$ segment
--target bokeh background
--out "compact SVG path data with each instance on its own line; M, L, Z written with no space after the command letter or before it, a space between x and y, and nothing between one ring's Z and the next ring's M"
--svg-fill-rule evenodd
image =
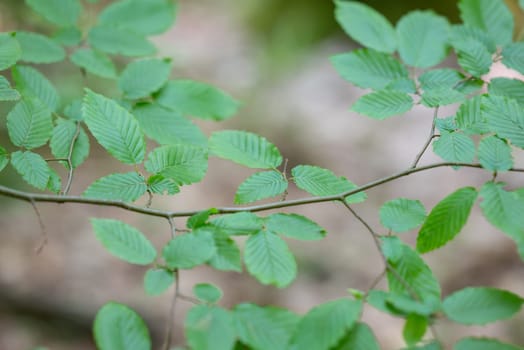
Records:
M291 167L297 164L312 164L327 168L360 184L407 169L427 137L431 123L431 112L419 106L407 114L379 122L352 113L347 109L364 91L350 86L337 75L328 60L330 56L356 48L356 44L343 34L333 17L334 4L328 0L180 0L176 24L170 31L153 39L159 47L159 55L173 57L174 67L171 77L196 79L217 85L244 103L236 118L219 124L198 122L207 134L215 130L233 128L251 131L265 136L278 146ZM88 217L108 217L120 219L141 228L159 248L169 239L169 225L162 220L126 213L121 210L79 205L38 204L49 235L49 242L39 255L34 252L40 241L38 222L30 204L0 197L0 349L25 350L43 346L49 349L95 349L90 330L93 318L99 306L110 300L126 303L143 315L154 337L155 349L161 343L171 292L159 297L147 297L141 287L145 268L129 265L109 255L96 240L88 221ZM327 203L288 209L288 211L306 215L325 227L329 233L323 241L312 243L288 241L299 264L299 276L287 290L263 286L246 274L216 272L206 267L181 272L181 290L188 295L196 282L211 281L224 290L223 307L247 301L287 307L301 314L322 302L347 295L347 288L367 288L383 267L372 241L363 227L340 206ZM489 285L510 289L524 296L524 268L511 241L484 220L476 206L468 223L461 234L444 249L425 255L442 284L444 295L468 285ZM398 180L368 191L369 200L354 207L377 230L381 230L377 211L383 202L400 196L422 200L428 210L447 194L464 185L481 184L490 178L491 174L471 169L437 169ZM177 196L155 198L154 206L179 210L201 209L232 204L236 187L252 172L229 162L211 159L208 174L203 183L185 188ZM436 324L440 337L450 344L465 334L495 335L513 343L524 345L524 315L523 311L513 319L483 327L464 327L444 322ZM60 64L38 66L54 82L66 100L82 95L81 84L85 83L97 90L113 95L117 89L114 82L89 76L85 80L72 64ZM0 31L27 30L51 33L52 29L20 0L1 0L0 5ZM457 1L371 0L365 2L382 12L394 23L407 11L418 8L430 8L454 22L458 21ZM95 178L126 169L93 142L90 159L77 170L71 193L80 194ZM402 321L366 308L363 319L372 326L384 349L397 349L403 346L401 337ZM180 302L177 309L175 339L178 345L183 345L183 319L190 304ZM9 145L4 120L11 105L3 103L0 107L0 144ZM0 172L0 183L25 189L11 169ZM524 186L523 176L502 173L499 177L513 188ZM518 31L523 26L523 14L514 1L507 1L515 15ZM515 75L499 65L489 74L498 75ZM439 160L429 151L422 159L422 165ZM91 16L109 1L101 1L89 7ZM401 236L407 242L414 243L416 231ZM452 107L441 109L441 116L453 115ZM289 198L299 198L303 193L291 189ZM516 158L516 165L523 167L524 159Z

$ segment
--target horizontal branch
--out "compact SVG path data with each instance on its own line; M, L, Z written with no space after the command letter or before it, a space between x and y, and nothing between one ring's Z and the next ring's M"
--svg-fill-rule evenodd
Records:
M343 201L347 197L412 174L429 170L434 168L455 166L482 169L481 164L442 162L408 169L404 171L376 180L337 195L310 197L259 205L239 207L227 207L217 208L217 214L227 214L245 211L252 212L257 212L296 206L333 201ZM160 217L168 219L176 217L189 217L201 211L202 210L186 211L174 211L155 209L147 207L139 206L121 201L99 199L76 196L51 195L47 194L32 193L13 189L5 186L0 185L0 195L29 202L76 203L101 206L116 207L129 211L150 216ZM524 168L511 168L509 172L524 172Z

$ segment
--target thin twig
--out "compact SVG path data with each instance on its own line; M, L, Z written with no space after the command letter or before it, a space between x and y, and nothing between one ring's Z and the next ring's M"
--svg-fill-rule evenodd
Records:
M48 242L48 238L45 225L42 218L41 214L35 202L36 201L30 201L30 203L34 211L38 221L40 229L41 235L41 241L40 243L35 250L36 254L40 254L43 249L47 243Z
M436 119L437 121L439 107L437 106L434 111L434 112L431 129L430 128L430 133L428 138L424 144L423 147L419 153L417 154L415 159L411 166L411 168L416 168L417 165L431 143L432 140L434 136L436 124Z
M185 301L190 302L190 303L198 305L203 303L198 299L181 293L179 293L178 296L179 299Z
M175 225L173 217L169 217L167 218L170 226L171 237L174 238L175 238L177 230Z
M79 135L80 131L80 122L76 121L76 130L71 142L67 158L67 164L69 169L68 174L66 185L62 194L66 196L69 192L72 184L74 168L72 162L72 156L75 144Z
M62 161L67 162L67 158L45 158L47 159L43 159L47 162L58 162Z
M368 293L375 288L378 284L383 279L386 274L387 270L387 268L385 268L380 274L376 276L376 277L370 285L366 290L366 296L370 294Z
M356 213L354 209L350 207L348 203L344 200L345 201L341 201L343 205L347 208L358 221L362 223L374 238L376 238L380 237L362 217Z
M180 292L179 271L175 269L174 273L175 279L175 286L174 293L172 298L168 316L167 318L166 327L165 337L164 341L163 350L169 350L171 346L172 338L172 331L173 333L175 315L177 300L179 297Z

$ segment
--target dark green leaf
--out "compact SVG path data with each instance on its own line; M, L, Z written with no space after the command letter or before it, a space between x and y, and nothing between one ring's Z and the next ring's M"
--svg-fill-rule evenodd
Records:
M15 64L19 60L21 56L21 50L20 46L18 42L15 38L16 33L0 33L0 71L8 68Z
M160 89L168 80L171 69L171 63L169 59L162 59L152 58L132 62L126 66L118 81L119 88L123 91L125 97L129 99L136 99L148 97L154 92Z
M438 303L436 299L432 299L423 301L414 300L412 296L409 296L405 294L401 294L394 292L388 294L385 302L388 311L393 310L406 316L413 315L425 316L429 316L436 312L440 307L440 303Z
M50 137L53 129L51 114L49 110L37 99L32 98L30 99L24 99L17 103L7 116L7 128L10 139L14 145L28 149L36 148L46 144Z
M46 188L50 191L54 193L58 194L61 190L62 183L61 178L58 174L53 168L49 167L49 179Z
M16 66L13 70L13 78L16 83L17 90L25 97L35 97L39 99L48 107L50 111L55 112L58 108L60 103L58 94L56 90L49 80L42 74L34 68L26 66Z
M214 214L217 214L218 212L216 208L209 208L211 209L204 210L197 213L188 218L187 222L186 223L186 227L190 229L195 229L199 227L204 226L206 225L210 216Z
M498 45L506 45L512 41L514 23L512 14L505 4L503 0L460 0L459 3L460 16L464 24L481 29Z
M503 60L502 58L502 63L508 67L517 71L524 75L524 62L523 64L524 56L524 43L520 42L518 43L513 43L508 45L503 48L502 54Z
M117 75L116 69L113 63L109 57L103 53L92 49L82 48L75 51L70 57L71 61L76 65L86 70L87 72L106 78L114 79Z
M326 231L316 223L306 217L296 214L275 213L266 218L265 226L269 231L289 237L304 240L317 240L321 239L326 235Z
M511 153L511 147L504 141L495 136L488 136L480 141L478 149L478 155L479 161L483 168L493 171L506 171L513 167L513 161Z
M357 322L337 346L335 350L380 350L379 344L372 331L370 327L366 323Z
M143 56L155 54L156 50L154 45L144 37L130 30L109 25L98 25L90 29L87 40L92 47L106 53L111 54L129 56Z
M20 45L22 53L20 60L32 63L50 63L62 61L65 57L65 50L58 44L56 42L45 36L40 34L28 32L17 32L16 37Z
M524 149L524 114L520 105L515 100L499 96L490 95L482 98L481 107L482 114L487 120L490 130L496 132L499 137L508 139L514 145Z
M152 268L147 270L144 276L144 287L146 294L153 296L159 295L166 291L175 281L173 272L160 268Z
M522 350L522 347L520 347L506 343L504 343L496 339L484 338L480 338L468 337L460 340L453 346L453 350Z
M403 330L403 337L405 341L408 345L413 345L419 342L422 338L426 332L427 326L428 326L426 317L421 316L414 314L412 314L407 317Z
M18 91L14 89L12 89L9 82L5 77L1 76L0 77L0 101L15 101L20 99L21 97Z
M163 250L163 256L167 265L172 268L190 269L196 266L203 264L213 257L216 251L213 236L213 231L206 228L200 228L190 233L177 236L166 245Z
M236 193L234 202L237 204L242 204L257 201L262 199L269 198L282 194L287 190L288 182L279 171L265 171L256 173L247 178L244 182L241 183Z
M75 139L75 142L71 154L71 164L74 169L84 162L89 154L90 145L88 136L82 127L76 125L75 122L63 119L59 119L57 124L53 130L50 142L51 151L54 157L57 158L67 159L71 148L71 144ZM67 162L63 162L67 168Z
M240 212L232 214L223 215L213 219L210 222L212 225L222 229L227 235L246 235L253 234L261 230L263 226L264 221L256 215L252 213L248 212Z
M177 183L173 180L165 177L161 175L157 174L158 175L153 175L149 177L147 182L148 188L152 193L159 194L163 194L167 193L169 195L173 195L180 192L180 189Z
M398 198L384 203L380 209L380 219L382 224L387 228L395 232L403 232L408 231L422 224L426 217L426 211L423 205L420 201L403 198Z
M141 175L136 172L127 172L129 173L107 175L95 181L87 188L83 194L84 197L89 198L95 198L107 200L120 200L126 202L133 202L146 193L147 187L145 180Z
M27 183L41 190L46 189L50 176L50 170L45 160L38 154L28 151L25 152L17 151L11 154L11 164Z
M205 302L214 303L218 302L223 296L223 292L219 288L212 284L206 283L198 283L193 288L193 294L199 299Z
M234 318L230 312L219 307L203 305L196 305L191 308L186 317L185 324L185 331L188 344L195 350L232 350L234 346L236 338L236 334L234 324Z
M402 114L410 110L413 106L413 99L407 94L402 92L390 90L381 90L367 94L361 97L355 102L351 108L355 112L380 120L396 115Z
M472 139L468 136L459 132L452 132L450 133L443 133L438 139L433 142L433 151L445 161L458 163L461 162L468 163L474 160L476 152L475 145Z

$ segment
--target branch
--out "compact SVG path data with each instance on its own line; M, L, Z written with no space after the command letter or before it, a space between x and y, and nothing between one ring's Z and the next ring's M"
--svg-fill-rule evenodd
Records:
M67 160L67 164L69 169L68 174L67 182L63 192L62 195L66 195L69 193L71 186L73 178L73 174L74 170L72 162L72 156L75 144L79 136L80 130L80 122L76 121L76 128L75 133L72 139L68 153Z
M434 136L436 124L436 119L437 121L439 107L437 106L434 111L434 113L431 127L429 136L420 152L417 154L415 159L411 167L412 168L416 168L420 160L427 149L431 143L432 140Z

